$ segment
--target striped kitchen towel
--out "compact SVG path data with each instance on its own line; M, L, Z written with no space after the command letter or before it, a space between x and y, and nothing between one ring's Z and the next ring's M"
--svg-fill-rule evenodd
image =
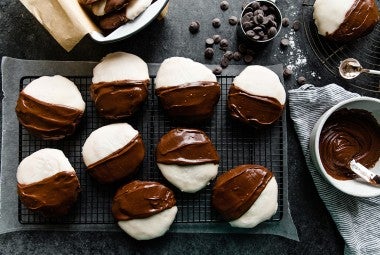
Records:
M318 192L321 198L325 204L345 242L345 254L380 254L380 197L370 198L361 198L348 195L338 190L327 182L320 174L314 166L310 156L309 145L310 134L315 124L321 115L327 110L339 102L359 95L347 91L335 84L331 84L324 87L316 87L308 84L300 87L300 88L289 91L289 97L290 115L294 123L297 134L309 169Z

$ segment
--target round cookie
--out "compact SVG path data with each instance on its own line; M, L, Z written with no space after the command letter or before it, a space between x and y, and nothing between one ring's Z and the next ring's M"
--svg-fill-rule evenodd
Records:
M264 167L259 165L241 165L223 174L217 178L212 194L212 203L214 207L221 215L225 220L229 221L230 225L234 227L247 228L252 228L264 221L269 219L276 213L278 206L277 200L278 192L277 183L272 173Z
M147 64L142 59L135 55L123 52L116 52L106 55L99 64L95 66L93 73L92 84L90 88L90 92L96 108L99 114L109 119L118 119L131 116L141 105L146 99L148 95L148 88L150 81Z
M31 210L39 212L48 217L55 217L64 215L68 213L70 209L77 199L80 189L80 185L75 171L61 150L46 148L35 152L22 160L19 165L17 171L17 186L18 194L22 203Z
M211 70L202 64L187 58L179 57L174 57L164 60L159 69L155 81L155 92L166 112L172 117L185 121L197 121L206 119L212 116L215 106L219 100L221 89L216 77Z
M380 18L378 8L375 0L347 0L343 1L337 0L315 0L313 16L319 34L329 39L336 41L351 41L363 36L371 32L379 21Z
M87 167L86 171L100 183L111 183L125 178L137 171L144 157L145 153L144 145L141 136L138 131L128 124L126 123L117 123L101 127L92 132L85 142L82 149L82 154L84 162Z
M30 133L46 140L58 140L70 135L74 132L77 125L80 121L85 109L85 103L76 85L68 79L59 75L54 76L43 76L34 80L30 83L20 92L16 107L16 113L19 121Z
M219 157L215 148L208 137L203 131L195 129L183 129L177 128L170 131L161 138L157 146L156 157L158 167L165 178L175 186L184 192L194 193L200 190L209 184L210 180L214 179L218 172Z
M232 117L242 122L256 126L264 126L272 124L281 116L286 100L286 93L282 83L276 73L265 67L257 65L247 66L233 81L233 83L230 87L228 95L228 107Z
M113 200L112 211L114 218L118 221L118 225L128 234L132 237L138 240L149 240L163 235L167 232L174 220L178 210L176 206L175 207L176 201L173 192L163 185L157 182L139 181L134 181L125 185L118 190Z

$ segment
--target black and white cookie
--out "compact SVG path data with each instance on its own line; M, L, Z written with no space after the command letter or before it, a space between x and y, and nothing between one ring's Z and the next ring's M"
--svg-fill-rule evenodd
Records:
M137 171L144 157L145 153L144 145L141 136L138 131L128 124L126 123L117 123L101 127L92 132L85 142L82 149L82 154L84 162L87 167L86 171L100 183L109 183L121 180L129 176Z

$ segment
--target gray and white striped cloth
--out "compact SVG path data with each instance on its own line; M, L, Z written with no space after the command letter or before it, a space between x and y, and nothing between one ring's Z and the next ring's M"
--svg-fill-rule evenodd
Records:
M308 168L311 174L318 192L335 222L338 229L345 241L345 254L380 254L380 197L370 198L359 198L348 195L338 190L327 182L320 174L314 166L310 156L309 145L310 134L314 125L322 114L331 107L339 102L359 95L347 91L335 84L331 84L324 87L316 87L308 84L296 89L289 91L289 97L290 115L294 123L297 134L301 144Z

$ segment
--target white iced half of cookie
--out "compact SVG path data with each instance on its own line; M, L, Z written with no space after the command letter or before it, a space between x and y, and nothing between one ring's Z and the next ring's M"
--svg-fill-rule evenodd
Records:
M115 52L107 55L103 58L99 64L97 64L93 70L93 76L92 81L93 83L106 82L120 81L125 80L136 80L140 81L149 79L148 67L145 61L144 61L139 57L133 54L122 52Z
M69 161L61 150L48 148L47 148L36 151L22 160L18 167L16 177L17 175L17 183L26 185L41 181L54 175L60 172L75 172Z
M68 79L64 77L59 75L53 76L43 76L39 78L34 80L26 86L23 90L24 93L40 101L51 104L63 106L80 110L80 111L84 111L85 107L85 103L82 98L81 94L77 87L73 82Z
M127 145L132 139L138 135L138 131L133 128L132 126L127 123L116 123L114 124L107 125L93 131L90 135L86 140L82 148L82 154L84 163L88 166L106 157Z
M143 12L151 5L152 1L153 0L131 0L128 4L126 10L126 16L128 20L133 20L137 17Z
M231 226L235 227L246 228L252 228L264 221L269 219L276 213L278 206L277 198L278 196L278 186L274 176L273 176L252 206L251 205L250 209L237 219L229 222Z
M178 57L172 57L163 61L157 73L155 84L155 88L165 87L176 86L188 83L196 82L200 81L217 82L217 78L216 77L209 68L202 64L194 61L188 58Z
M253 95L260 96L271 97L277 99L281 105L284 105L286 101L286 93L284 87L276 73L269 69L263 66L256 65L252 65L247 67L233 80L233 84L243 90Z
M314 4L314 9L313 16L316 25L318 29L318 33L324 36L334 33L344 21L347 13L355 2L355 0L343 0L345 1L337 0L316 0Z
M122 230L123 230L129 235L134 238L138 240L147 240L159 237L163 235L168 231L176 216L178 209L176 206L174 206L159 213L146 218L140 219L135 219L124 221L118 221L118 224Z
M219 165L212 163L208 163L197 165L187 165L185 166L157 163L158 167L165 178L171 183L178 188L183 192L194 193L202 189L209 184L211 180L215 178L218 172Z

